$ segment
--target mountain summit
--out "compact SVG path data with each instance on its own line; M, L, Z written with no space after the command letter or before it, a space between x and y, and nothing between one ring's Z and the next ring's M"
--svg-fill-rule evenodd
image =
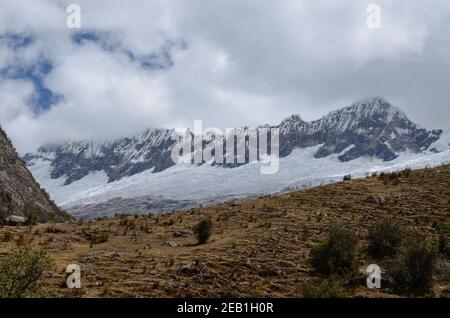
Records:
M340 161L349 161L361 157L367 156L379 158L385 161L389 161L397 158L397 153L408 151L416 153L425 150L440 137L442 130L435 130L429 131L420 127L410 120L402 110L393 106L383 98L378 97L360 101L348 107L332 112L318 120L310 122L300 120L294 124L291 117L282 122L280 126L281 133L280 142L281 156L287 156L296 148L304 148L318 145L322 145L315 155L316 158L326 157L332 154L337 154Z

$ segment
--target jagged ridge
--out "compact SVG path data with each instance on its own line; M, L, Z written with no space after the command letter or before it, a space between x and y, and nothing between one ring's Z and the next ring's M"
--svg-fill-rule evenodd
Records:
M281 122L280 127L280 157L286 157L296 148L301 148L322 145L314 157L320 158L339 153L339 160L348 161L365 156L380 158L386 161L395 159L399 152L410 151L416 153L425 150L440 137L442 130L427 131L409 120L405 113L382 98L378 97L357 102L348 107L330 113L320 119L308 123L298 115L293 115ZM35 158L51 161L51 178L56 179L66 175L66 185L79 180L93 171L106 171L110 182L151 169L154 173L162 171L174 165L170 157L171 150L175 142L171 137L176 132L171 129L150 129L143 133L132 137L104 143L82 142L69 142L62 145L50 145L39 148L37 154L28 154L23 157L30 166ZM226 165L231 168L238 165Z

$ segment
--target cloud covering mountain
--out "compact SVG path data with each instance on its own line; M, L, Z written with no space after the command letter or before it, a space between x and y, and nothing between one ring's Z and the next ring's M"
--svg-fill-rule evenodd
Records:
M207 126L230 127L266 123L275 124L292 113L301 113L304 120L314 120L326 112L365 96L383 95L406 111L413 121L422 122L427 128L448 126L450 93L447 87L450 75L448 24L450 9L448 1L378 1L382 11L382 29L368 29L366 25L368 1L325 0L320 2L287 0L273 1L159 1L77 1L82 10L82 30L71 30L66 27L66 8L71 1L6 1L0 2L0 121L22 154L46 142L56 142L68 139L107 139L130 134L148 127L168 127L191 126L194 119L202 119Z

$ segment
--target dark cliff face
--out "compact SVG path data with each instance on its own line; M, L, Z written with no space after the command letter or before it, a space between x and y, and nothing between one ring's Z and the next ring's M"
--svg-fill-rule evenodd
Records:
M6 218L11 215L23 216L27 217L30 221L42 222L53 221L62 221L70 217L64 212L60 211L50 199L45 191L42 190L26 167L24 161L20 158L3 130L0 127L0 223L4 223Z
M351 106L331 113L316 121L306 122L298 115L294 115L284 120L278 127L280 131L280 157L286 157L296 148L304 148L313 146L322 145L315 155L316 159L339 153L338 159L342 161L347 161L366 156L374 157L387 161L395 159L403 151L419 152L427 149L434 142L438 140L442 132L441 130L428 131L411 122L401 110L391 105L384 98L374 98L356 103ZM175 130L163 129L153 129L147 131L143 134L106 143L76 142L69 142L62 145L57 145L41 147L36 154L28 154L24 156L24 160L31 165L36 158L49 161L51 165L51 177L55 179L64 176L67 184L81 179L93 171L105 171L108 176L110 182L151 169L154 173L162 171L174 165L170 156L172 148L175 142L172 138ZM225 167L232 168L239 164L226 164ZM209 141L204 141L203 146L207 145Z

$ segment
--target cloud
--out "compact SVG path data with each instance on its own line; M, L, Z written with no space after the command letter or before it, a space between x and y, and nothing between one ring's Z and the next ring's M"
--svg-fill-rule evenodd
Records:
M198 0L106 1L78 0L82 10L82 30L66 29L66 6L72 2L43 0L31 5L27 0L1 1L0 8L0 87L0 121L21 153L32 150L43 143L73 138L105 139L138 132L148 127L191 126L194 119L203 119L205 126L225 127L276 123L293 113L298 113L305 119L314 119L331 110L367 96L382 95L403 109L415 120L428 127L448 127L450 93L447 87L450 79L450 40L447 35L450 6L447 1L408 1L380 0L382 25L380 29L368 29L366 7L374 1L341 0L305 1L292 0L202 1ZM46 62L50 68L42 70Z

